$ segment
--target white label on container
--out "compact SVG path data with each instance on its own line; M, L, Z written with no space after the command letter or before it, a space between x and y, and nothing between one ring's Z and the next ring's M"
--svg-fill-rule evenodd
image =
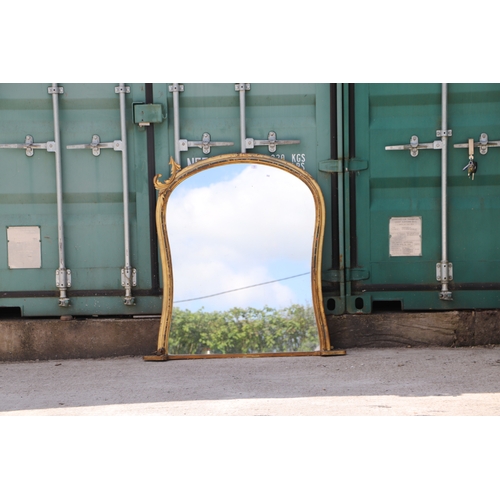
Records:
M389 227L389 252L391 257L404 256L422 256L422 219L419 215L415 217L396 217L390 218Z
M41 268L41 254L40 231L40 227L36 226L20 226L16 227L7 227L8 251L8 265L10 269L16 269Z

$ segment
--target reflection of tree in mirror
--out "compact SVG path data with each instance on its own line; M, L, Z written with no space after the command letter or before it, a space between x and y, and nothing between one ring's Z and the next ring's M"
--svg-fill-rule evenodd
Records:
M290 173L263 165L234 164L210 169L196 174L181 183L170 196L167 207L167 222L174 277L174 303L190 310L174 309L169 344L169 353L198 353L208 350L212 353L279 352L314 350L318 343L314 312L311 306L311 253L315 219L314 199L307 186ZM214 296L197 301L192 298Z
M313 310L311 306L293 305L287 308L278 310L267 307L260 309L248 308L244 309L235 308L222 312L215 311L209 312L201 310L195 312L174 308L172 319L172 334L169 343L169 354L222 354L245 353L294 352L305 352L319 349L317 329Z

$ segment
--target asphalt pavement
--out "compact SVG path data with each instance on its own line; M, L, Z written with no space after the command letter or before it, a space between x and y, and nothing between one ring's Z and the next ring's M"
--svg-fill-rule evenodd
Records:
M201 416L414 416L421 415L444 416L500 416L500 346L466 348L361 348L348 350L346 356L231 359L173 360L165 362L146 362L138 357L0 363L0 416L40 415L83 416L126 415Z

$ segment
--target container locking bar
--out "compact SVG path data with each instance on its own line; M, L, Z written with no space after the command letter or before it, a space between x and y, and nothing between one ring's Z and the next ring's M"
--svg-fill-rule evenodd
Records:
M176 163L179 165L181 164L180 155L180 137L179 114L179 92L184 92L184 85L176 83L169 86L169 90L173 95L174 121L174 137L175 159Z
M478 142L474 142L474 148L479 148L479 152L483 155L487 154L489 147L500 147L500 141L490 141L487 133L481 133L480 137ZM470 144L466 143L464 144L454 144L454 148L468 148Z
M93 135L92 140L90 144L71 145L65 146L69 149L92 149L92 154L96 157L100 155L100 149L106 149L111 148L117 151L123 151L123 143L121 140L117 140L110 142L101 143L99 135Z
M56 188L57 208L58 230L59 262L59 267L56 271L56 285L59 289L59 307L67 307L70 305L70 300L66 294L68 287L71 287L71 271L66 268L65 259L63 213L62 176L61 149L59 111L59 94L63 94L64 90L53 82L52 87L48 87L48 92L52 97L54 120L55 153L56 175Z
M63 220L63 216L62 207L63 203L62 194L62 173L60 143L59 106L58 96L64 93L64 88L54 83L48 88L48 92L52 97L54 121L54 141L48 141L45 143L35 143L32 135L26 135L24 144L0 144L0 148L7 149L25 149L26 156L33 157L35 149L43 149L49 152L55 153L56 179L56 191L58 230L59 267L56 271L56 286L59 290L59 306L67 308L70 304L70 299L66 296L67 288L71 287L71 271L66 269L65 260Z
M236 83L235 86L235 91L239 92L240 110L240 133L241 153L246 153L246 118L245 111L246 113L245 94L246 91L250 91L251 87L250 83Z
M452 130L448 129L447 120L448 89L446 83L441 84L441 130L436 130L436 136L442 139L433 142L420 144L417 136L413 135L410 140L410 144L391 146L386 146L384 150L409 150L412 157L417 157L420 149L437 149L441 150L441 253L442 251L441 261L436 264L436 279L441 282L441 291L439 295L440 300L447 301L453 300L452 293L448 288L448 282L453 279L453 267L451 262L448 262L447 219L447 139L452 136Z
M90 144L68 145L67 149L73 150L82 149L91 149L94 156L99 157L102 149L111 149L122 152L122 171L123 193L124 229L124 242L125 264L121 271L121 283L125 290L124 304L130 306L135 305L135 299L132 295L131 288L137 285L137 276L136 269L132 268L130 262L129 210L128 181L128 169L127 150L126 127L125 94L130 93L130 88L123 83L115 88L115 93L120 95L120 115L121 139L110 142L101 143L100 136L94 133Z
M115 93L119 94L120 106L120 117L121 139L122 147L120 150L122 154L122 171L123 193L124 229L124 244L125 264L121 271L122 285L125 289L125 296L123 299L124 304L128 306L135 306L135 299L132 295L131 288L136 285L136 270L131 267L130 258L129 211L128 174L127 143L126 118L126 109L125 94L130 92L130 87L126 87L124 83L120 83L115 89Z

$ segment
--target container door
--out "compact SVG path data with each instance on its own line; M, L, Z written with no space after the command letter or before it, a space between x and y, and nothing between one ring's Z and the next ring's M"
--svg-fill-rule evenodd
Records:
M497 308L500 303L500 233L497 228L500 217L500 141L500 84L448 84L447 159L445 218L447 228L443 236L442 154L439 146L442 122L442 84L356 84L353 89L354 112L350 123L343 123L355 133L349 140L355 146L347 165L349 173L345 177L345 191L348 195L345 204L346 253L350 259L346 289L348 313L361 313L379 309L416 310L441 310L487 308ZM443 279L442 267L443 237L446 245L449 267L448 296L442 296ZM473 174L464 168L470 161L468 145L471 139L474 144L472 160L477 162L477 171ZM356 162L364 164L364 169L349 169ZM386 149L387 146L406 146L405 149Z
M168 178L170 157L177 158L183 167L205 157L247 151L283 158L307 170L319 184L325 196L328 215L333 211L330 202L331 174L318 166L330 158L329 84L124 84L62 84L58 92L62 183L61 188L65 254L65 263L71 283L67 290L69 307L60 307L56 273L59 269L58 210L54 151L39 148L29 157L24 146L29 135L34 143L54 143L54 121L53 98L48 89L52 84L2 85L0 89L0 144L22 145L18 148L0 148L1 182L0 219L0 308L18 308L24 316L96 315L133 315L161 312L161 285L154 214L156 197L152 181L157 172ZM128 202L124 203L122 162L121 95L125 95L125 104L128 169ZM132 305L124 303L125 225L129 229ZM327 219L322 265L329 270L332 260L332 221ZM129 225L125 224L124 208L128 209Z
M56 170L55 153L51 145L55 140L53 97L50 84L5 84L0 87L0 163L1 167L0 240L0 308L18 308L24 316L103 315L157 313L162 309L158 289L154 294L151 272L150 221L146 130L133 121L133 103L146 101L144 84L128 85L126 96L126 136L128 159L128 204L131 264L136 271L132 295L137 298L133 306L125 305L122 272L124 265L124 210L122 152L116 141L122 142L120 119L120 98L116 90L117 84L60 84L58 98L60 133L61 187L65 266L68 272L67 305L62 307L59 302L58 272L60 264ZM39 146L31 151L24 146L30 141Z
M336 208L331 206L331 173L328 169L328 162L331 157L330 116L330 84L267 84L263 83L239 84L230 83L208 84L185 84L165 84L165 89L168 94L168 149L177 157L181 167L185 167L203 159L230 153L256 153L286 160L306 170L318 183L324 195L327 215L324 241L322 267L325 271L331 270L334 250L332 244L332 221L337 220ZM159 170L165 178L171 173L166 163ZM306 277L305 286L309 286Z

